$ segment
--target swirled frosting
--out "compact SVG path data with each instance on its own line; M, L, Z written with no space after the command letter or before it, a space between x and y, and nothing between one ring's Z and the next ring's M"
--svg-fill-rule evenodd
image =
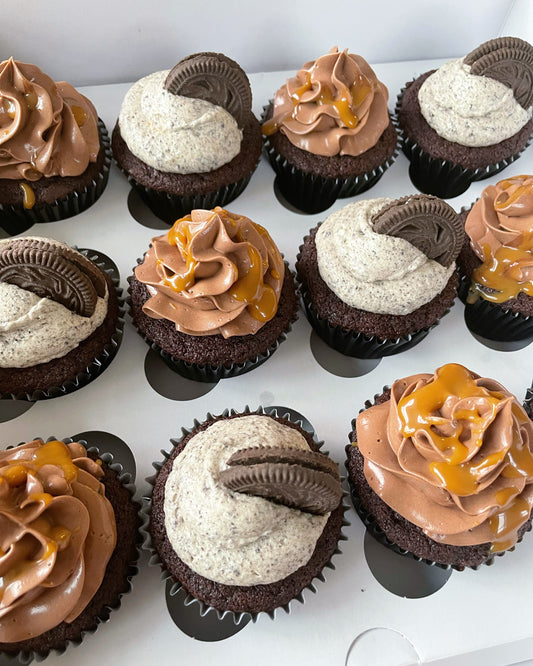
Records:
M86 170L90 162L95 162L100 148L97 113L91 102L65 81L55 82L34 65L23 63L10 59L0 64L0 178L38 180L42 177L63 176L78 176Z
M150 166L161 171L181 174L200 173L212 171L231 161L241 150L242 133L236 121L227 110L208 101L172 94L163 87L169 70L167 70L154 73L137 81L126 94L119 113L120 132L130 151L137 157Z
M36 440L0 453L0 642L15 642L39 635L64 621L71 622L81 613L99 588L116 542L116 528L113 508L105 496L104 486L99 480L103 474L100 464L87 457L85 448L79 443L64 444L58 441Z
M372 489L393 509L420 528L435 541L459 546L490 543L494 551L507 549L516 542L518 530L529 517L533 503L533 424L516 398L494 380L477 376L459 364L447 364L432 374L418 374L396 381L392 386L390 400L362 412L357 419L357 445L365 460L365 476Z
M482 147L496 144L516 134L532 117L532 108L524 109L514 97L513 90L501 82L487 76L470 74L471 66L464 63L462 58L445 63L426 79L420 88L418 95L421 113L429 125L444 139L469 147Z
M299 148L315 154L324 156L343 155L357 156L374 146L390 122L387 108L388 90L377 78L369 64L359 55L351 54L346 50L339 53L336 46L327 54L307 63L277 91L274 98L272 119L263 125L263 133L268 135L278 130L287 136L290 142Z
M474 273L474 288L479 285L478 293L486 299L499 302L516 297L520 290L533 297L533 176L521 175L503 180L484 189L480 198L473 206L466 219L465 230L470 239L471 247L483 263Z
M167 234L154 238L142 264L135 269L135 278L147 285L150 297L143 306L143 310L149 317L166 319L175 323L177 330L190 335L220 334L226 337L255 333L276 314L284 276L284 264L280 253L266 230L246 217L234 214L218 207L213 210L193 210L191 214L177 221Z
M254 414L216 421L205 430L194 435L174 461L172 470L166 482L164 506L166 531L175 552L195 572L211 580L228 585L245 585L268 584L285 578L309 561L330 514L320 516L281 505L260 497L228 490L220 480L220 472L228 467L226 462L234 452L242 448L266 446L310 450L308 445L301 433L267 416Z
M328 216L317 232L315 241L320 275L329 288L344 302L350 306L370 312L398 315L408 314L431 300L443 290L455 269L454 261L448 268L428 258L424 253L404 239L374 232L371 221L372 217L393 199L381 198L351 203Z

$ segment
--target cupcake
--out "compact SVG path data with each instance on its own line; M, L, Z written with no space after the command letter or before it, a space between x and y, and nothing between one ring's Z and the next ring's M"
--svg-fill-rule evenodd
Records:
M512 548L531 527L531 509L533 505L533 424L518 400L495 380L481 377L460 365L451 363L441 367L433 374L421 373L396 381L363 410L354 422L347 453L347 465L355 508L374 535L398 552L435 564L460 570L492 562L494 556Z
M331 206L337 198L354 196L368 189L377 182L396 157L397 135L387 108L388 90L377 78L369 64L359 55L341 52L335 47L327 54L307 63L277 91L273 101L266 110L262 131L266 137L265 146L269 160L277 176L276 181L282 194L289 203L306 213L320 212Z
M0 240L0 397L35 400L69 393L91 381L108 365L116 353L121 340L123 323L121 291L107 273L102 270L97 253L92 253L93 261L83 254L56 240L34 237Z
M40 661L52 651L63 652L70 643L79 644L87 631L94 631L99 623L108 619L110 611L119 607L121 596L130 589L132 576L137 572L139 522L138 509L132 498L134 488L118 463L112 463L112 456L90 452L79 442L38 439L0 452L0 512L2 519L2 598L0 604L0 655L20 658L24 663L34 658Z
M195 210L175 223L168 233L152 239L152 245L130 279L130 311L134 325L171 368L186 377L202 381L211 381L242 374L262 363L275 351L296 318L297 302L293 278L280 253L266 230L245 217L217 207L213 210Z
M342 491L337 465L318 449L319 445L310 433L288 420L259 411L255 413L225 413L217 418L208 414L206 422L198 423L178 441L173 441L174 449L162 465L154 464L159 473L151 480L154 486L149 509L149 543L164 572L195 599L219 612L248 613L254 618L260 612L272 613L296 598L302 601L301 593L323 570L337 550L343 519Z
M471 209L462 213L465 224L465 242L459 258L461 277L461 297L466 301L465 319L470 331L489 339L503 341L516 341L533 337L533 176L521 175L510 177L486 188Z
M466 56L449 62L437 69L425 73L406 85L399 96L396 110L399 126L403 133L403 150L411 162L409 172L413 184L422 192L446 198L457 196L466 190L472 181L483 179L500 171L516 159L528 144L533 130L532 112L533 92L533 47L525 41L511 37L502 37L484 43Z
M0 226L12 236L29 228L34 222L46 222L68 218L90 207L101 195L107 183L111 157L109 140L104 123L100 120L92 103L65 81L55 82L35 65L18 62L11 58L0 64L0 175Z
M252 94L247 76L236 62L220 53L198 53L183 59L171 70L156 72L136 82L126 94L112 138L113 156L143 200L156 215L170 224L196 208L209 208L226 205L242 193L258 163L261 152L261 137L260 126L252 111Z
M456 295L457 279L454 262L460 250L464 233L459 217L451 207L440 199L424 195L414 195L395 200L384 198L364 200L349 204L328 216L325 221L311 230L300 249L296 264L297 274L308 319L316 332L327 344L344 354L361 358L379 358L405 350L418 343L450 308Z

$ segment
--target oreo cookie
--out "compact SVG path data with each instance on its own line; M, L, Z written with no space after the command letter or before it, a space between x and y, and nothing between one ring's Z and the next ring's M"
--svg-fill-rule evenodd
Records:
M227 110L236 120L240 128L244 128L252 107L252 94L249 81L245 73L238 63L221 53L203 52L190 55L179 62L171 69L165 81L164 88L172 94L206 100Z
M42 298L48 298L62 304L70 310L81 316L90 317L94 312L98 298L106 294L106 283L104 275L94 264L80 253L65 245L51 242L46 239L29 237L27 238L9 239L0 243L0 281L12 284L29 291Z
M464 236L464 230L459 216L451 206L437 197L426 195L410 195L396 200L381 209L371 220L373 229L377 233L402 238L416 247L428 257L448 268L457 257L462 247Z
M489 77L499 81L512 89L516 99L523 108L527 109L533 104L533 46L526 41L513 37L502 37L487 41L465 56L464 63L471 66L471 74Z
M220 473L220 480L229 490L262 497L295 509L318 515L323 515L332 511L339 505L342 495L339 473L336 464L321 453L306 450L256 447L237 451L226 461L229 467Z

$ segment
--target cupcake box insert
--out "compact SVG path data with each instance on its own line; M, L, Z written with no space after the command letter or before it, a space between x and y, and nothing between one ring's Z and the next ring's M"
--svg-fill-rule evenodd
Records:
M523 608L533 591L530 565L533 554L533 535L529 533L514 551L475 571L445 573L420 564L405 597L389 591L390 581L377 580L376 549L351 506L345 517L352 523L342 531L349 539L340 543L342 554L333 558L335 570L325 570L325 582L316 582L317 594L304 592L304 605L292 602L289 615L279 612L273 621L265 615L224 641L194 640L175 626L167 610L164 586L157 567L148 567L146 557L120 612L73 653L79 666L102 662L120 664L162 662L172 654L178 660L221 665L250 662L257 664L378 664L365 652L374 635L388 664L429 663L446 664L500 664L520 661L533 655L533 634L529 615ZM382 360L365 375L345 376L362 372L361 364L340 356L342 376L334 373L336 359L313 333L302 310L286 341L262 366L245 375L198 388L197 384L170 374L170 380L181 387L180 399L171 399L152 388L153 356L127 317L122 345L109 369L84 389L56 399L38 402L16 418L8 418L8 404L0 404L0 443L2 447L28 439L40 432L54 432L61 438L89 431L109 432L125 441L134 452L137 469L136 485L142 495L149 490L145 478L153 473L152 461L160 459L160 449L170 450L169 439L180 437L181 427L190 428L194 419L203 420L208 412L219 415L225 409L277 405L295 410L309 419L319 439L344 474L344 452L353 419L368 400L397 378L417 372L431 372L445 363L458 362L480 374L497 379L522 400L533 379L533 345L514 351L496 351L474 338L464 324L462 304L459 300L427 338L414 348ZM101 250L118 265L123 290L127 288L126 279L153 237L166 232L167 227L142 206L118 168L112 167L107 189L93 207L68 220L32 227L25 235L45 235L79 247ZM264 155L245 192L226 207L265 226L293 270L299 246L310 228L350 201L379 196L397 198L416 192L408 177L408 159L401 153L370 193L337 202L325 212L312 215L295 213L281 203L273 190L274 174ZM389 109L404 82L444 61L417 61L374 65L377 74L390 90ZM81 88L92 101L109 129L113 127L129 83ZM250 74L256 116L291 72ZM500 176L473 184L466 193L448 201L457 210L473 203L488 182L497 182ZM533 150L531 146L504 175L533 173ZM391 580L406 579L405 559L395 554L388 566ZM47 665L67 663L72 656L49 656ZM428 594L427 579L434 591Z

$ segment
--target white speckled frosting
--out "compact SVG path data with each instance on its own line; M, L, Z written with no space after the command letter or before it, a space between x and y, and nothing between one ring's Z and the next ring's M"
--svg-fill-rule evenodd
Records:
M532 115L531 107L526 110L515 100L512 89L500 82L489 77L470 74L471 66L464 64L462 58L447 62L425 80L420 89L418 96L421 112L428 124L444 139L470 147L480 147L496 144L516 134L528 121Z
M370 221L372 216L393 200L388 198L361 201L349 204L329 216L320 227L315 238L319 271L322 278L333 292L349 306L370 312L395 315L406 315L428 302L443 290L455 268L455 262L447 268L429 258L406 240L374 232Z
M212 171L231 161L240 151L242 133L233 117L223 108L206 101L172 94L162 87L169 70L154 73L137 81L128 91L123 101L119 116L119 123L121 135L132 153L147 164L161 171L180 174L199 173Z
M47 362L53 359L62 357L76 347L84 340L103 322L107 312L107 297L98 299L95 311L91 317L84 317L74 313L61 304L46 298L42 298L15 285L0 282L0 367L15 368L23 368Z
M177 555L195 572L218 583L237 585L267 584L281 580L308 562L329 516L318 516L283 506L262 498L230 491L223 486L219 479L220 472L228 466L224 463L236 450L247 447L276 446L309 449L307 442L299 432L266 416L254 414L218 421L205 430L194 435L174 461L173 468L166 482L164 508L167 535Z

